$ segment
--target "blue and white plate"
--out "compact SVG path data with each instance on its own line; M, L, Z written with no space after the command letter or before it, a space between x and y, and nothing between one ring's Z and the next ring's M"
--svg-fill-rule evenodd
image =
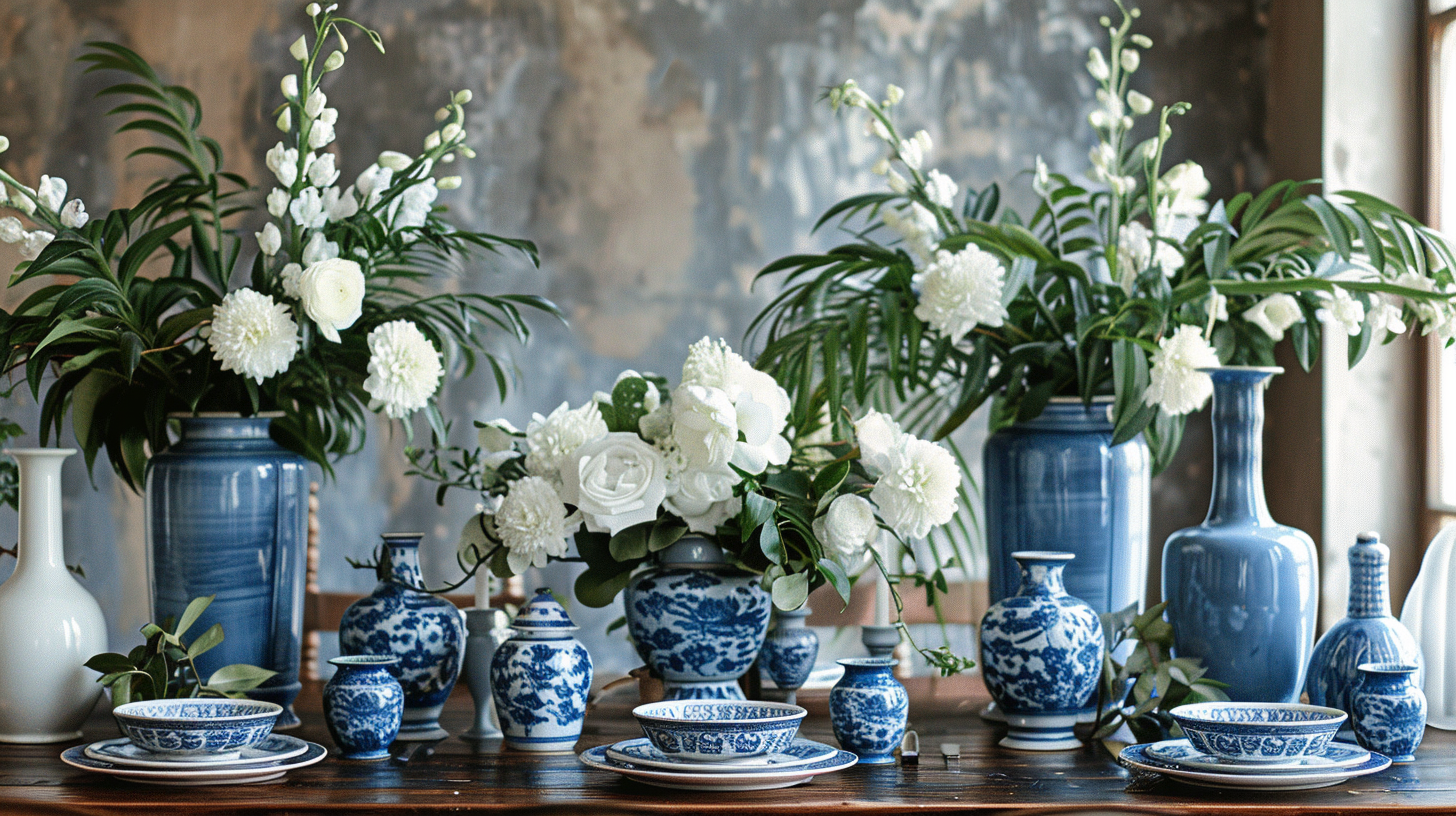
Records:
M1261 763L1255 764L1230 762L1194 749L1188 739L1161 741L1146 746L1146 755L1150 758L1172 763L1190 770L1200 770L1224 773L1257 774L1294 772L1349 767L1361 764L1370 757L1370 752L1357 746L1331 742L1320 754L1306 756L1279 763Z
M649 785L681 790L735 792L785 788L803 783L819 775L849 768L859 761L855 754L837 749L832 756L812 763L793 768L773 769L744 769L728 772L705 772L700 769L688 770L664 770L641 766L636 763L611 760L605 755L609 746L597 746L581 753L577 758L590 768L612 772Z
M271 761L288 759L306 753L309 743L289 735L273 734L254 747L242 749L236 759L209 757L169 757L143 749L126 738L111 739L90 744L83 751L87 757L126 767L180 770L188 769L248 766Z
M1128 746L1119 755L1119 761L1125 766L1145 772L1161 774L1187 784L1203 787L1274 790L1301 790L1325 787L1342 783L1351 778L1379 772L1391 766L1391 759L1373 751L1365 761L1352 766L1323 768L1267 773L1227 773L1211 771L1193 770L1181 765L1147 756L1148 743Z
M699 771L707 773L741 773L745 771L786 769L799 767L833 757L839 749L804 738L796 738L783 752L734 760L708 763L688 761L671 757L662 753L645 737L620 742L608 747L605 752L607 759L639 766L674 771Z
M129 767L87 756L84 746L75 746L64 751L60 757L65 764L85 770L135 781L168 786L197 786L247 784L267 781L281 777L288 771L312 765L322 760L327 754L327 749L315 743L305 742L306 750L301 754L284 759L276 759L239 767L226 764L195 768L168 768L164 769Z

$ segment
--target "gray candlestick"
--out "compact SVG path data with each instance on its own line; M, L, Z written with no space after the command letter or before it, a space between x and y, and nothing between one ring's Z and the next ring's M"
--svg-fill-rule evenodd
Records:
M485 740L502 738L495 712L489 675L491 662L497 648L510 637L509 617L505 611L497 608L471 608L464 610L468 633L464 661L463 678L475 703L475 716L473 724L461 737L467 740Z
M862 629L862 642L872 657L888 657L892 656L894 649L899 645L901 638L899 627L892 625L864 625Z

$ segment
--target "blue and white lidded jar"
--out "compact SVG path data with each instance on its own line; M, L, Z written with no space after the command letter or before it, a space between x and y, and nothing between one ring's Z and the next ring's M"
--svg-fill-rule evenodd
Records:
M334 742L343 750L342 759L371 760L386 758L400 728L405 696L401 685L391 672L399 663L399 659L391 655L356 655L333 658L329 661L336 669L334 676L325 684L322 694L326 725Z
M844 667L844 675L831 690L829 700L831 722L835 736L842 748L858 755L861 764L887 764L895 762L893 753L903 739L908 717L908 695L904 687L894 676L892 671L899 661L892 658L872 657L842 659L837 662Z
M1415 681L1418 667L1412 664L1390 663L1365 663L1358 667L1361 679L1352 698L1354 729L1359 744L1369 750L1384 754L1397 763L1414 762L1414 752L1423 739L1428 710L1426 697Z
M536 596L521 609L511 626L516 633L496 650L491 662L490 677L497 714L506 745L519 750L544 753L570 752L580 737L593 670L589 652L571 633L579 629L547 589L538 589Z
M769 633L760 652L759 661L763 671L779 689L787 690L787 702L792 703L796 702L796 692L807 680L814 667L819 649L819 640L817 634L805 625L810 609L806 606L793 611L775 610L773 617L777 624Z

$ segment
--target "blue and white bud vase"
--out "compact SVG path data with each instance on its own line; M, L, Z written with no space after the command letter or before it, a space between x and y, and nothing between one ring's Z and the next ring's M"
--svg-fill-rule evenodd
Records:
M535 597L521 609L511 626L515 634L495 651L490 668L491 685L505 745L519 750L542 753L570 752L580 737L593 670L589 652L571 633L579 629L546 589L539 589Z
M811 611L807 606L793 611L776 610L773 615L777 623L766 638L759 659L761 668L777 687L787 691L787 702L796 703L796 692L807 680L814 667L819 648L819 640L817 634L806 626L805 620Z
M390 568L390 578L379 582L371 594L348 607L338 630L343 655L383 654L399 657L398 677L406 695L402 722L398 739L402 741L432 741L450 736L438 723L439 715L459 676L466 637L461 613L450 601L417 588L423 586L419 567L418 548L422 533L382 535Z
M1389 663L1366 663L1357 667L1363 677L1352 697L1354 729L1358 743L1369 750L1384 754L1397 763L1414 761L1414 752L1423 739L1428 710L1426 697L1416 681L1417 667L1411 664Z
M1019 592L992 605L981 621L980 652L984 682L1006 717L1009 733L999 744L1012 749L1045 751L1075 749L1082 745L1072 731L1095 690L1103 664L1104 642L1100 617L1088 604L1067 594L1063 580L1063 567L1076 556L1070 553L1032 551L1012 553L1022 572Z
M405 695L402 686L390 671L400 662L397 657L390 655L357 655L333 658L328 662L337 668L334 675L325 685L322 694L325 719L330 735L343 752L341 758L352 760L373 760L386 758L401 726Z
M861 764L888 764L894 762L894 752L903 739L908 717L908 695L904 687L893 675L893 669L899 662L893 658L872 657L842 659L837 662L844 667L845 674L830 691L829 704L832 727L836 738L843 749L856 754Z

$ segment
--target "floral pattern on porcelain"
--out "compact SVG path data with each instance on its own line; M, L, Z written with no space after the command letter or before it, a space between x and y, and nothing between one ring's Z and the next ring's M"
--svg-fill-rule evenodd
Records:
M898 748L903 738L908 716L908 695L903 685L894 677L892 670L899 662L892 658L849 658L837 661L845 670L845 675L831 688L829 703L832 728L841 747L856 754L862 764L885 764L894 762L893 751Z
M734 701L711 702L690 700L681 700L647 704L636 708L633 712L645 734L656 748L668 757L704 762L728 761L785 751L793 742L799 726L807 712L796 705Z
M1414 760L1414 753L1423 739L1428 711L1427 699L1415 680L1417 669L1414 665L1393 663L1367 663L1358 667L1363 677L1353 697L1355 736L1362 747L1388 756L1395 762L1409 762Z
M113 715L123 733L137 745L155 753L179 756L207 754L230 754L259 743L271 734L282 707L274 703L247 701L216 701L203 699L142 701L125 704L113 710Z
M343 751L343 758L356 760L377 759L389 756L388 748L394 741L400 729L404 705L404 689L389 670L399 663L394 656L363 655L334 658L328 661L336 667L336 673L323 688L323 705L326 724L333 740Z
M726 773L740 772L746 769L762 769L769 770L807 764L835 756L838 752L833 748L814 741L796 737L783 750L742 760L719 763ZM637 739L616 743L607 749L607 759L619 759L652 767L662 767L672 770L688 768L702 770L703 763L667 756L646 739Z
M577 629L561 607L546 590L538 590L537 595L521 610L512 626L516 633L497 649L491 661L490 676L497 714L506 744L519 750L541 752L569 751L580 738L593 671L591 658L585 647L569 633Z
M819 649L819 640L816 633L804 625L804 619L810 611L806 608L791 612L779 611L775 613L778 624L767 636L760 654L760 663L764 671L777 687L791 690L800 688L807 680L815 665Z
M1346 718L1345 713L1333 708L1297 704L1201 703L1175 708L1171 713L1192 746L1203 753L1238 762L1275 762L1323 752Z

